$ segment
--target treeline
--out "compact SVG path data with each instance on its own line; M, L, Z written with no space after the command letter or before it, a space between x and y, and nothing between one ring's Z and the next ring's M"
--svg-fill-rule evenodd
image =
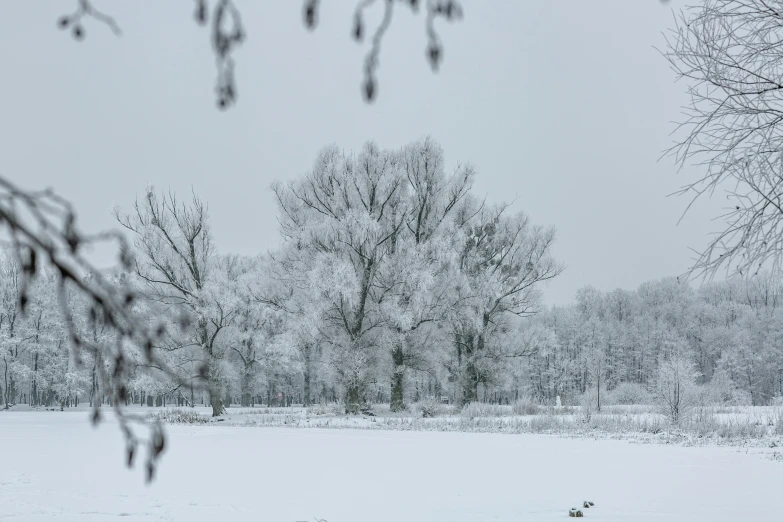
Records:
M708 384L717 395L716 400L724 403L766 405L783 396L783 279L771 273L761 273L749 279L711 283L696 289L673 278L643 283L636 291L618 290L604 293L588 286L578 292L574 304L564 307L555 307L538 316L530 325L530 330L538 339L538 353L521 363L515 378L537 398L551 402L558 394L572 402L587 390L601 388L613 402L637 403L651 400L649 394L656 385L660 364L674 354L684 356L694 368L696 384Z
M22 294L24 264L10 251L0 258L0 395L4 404L59 405L118 401L156 406L209 404L216 416L228 405L289 405L293 403L343 402L349 412L359 412L368 402L384 402L401 411L408 402L445 397L457 404L480 401L509 403L525 396L546 403L577 403L590 391L596 401L645 402L663 398L669 376L687 374L687 386L710 383L724 402L767 404L783 393L783 354L781 348L781 281L768 273L749 280L710 284L697 290L674 279L650 282L633 291L582 289L571 307L541 308L541 285L562 271L550 254L555 230L534 225L526 215L503 204L490 204L471 193L475 169L463 165L446 174L442 149L429 138L393 151L369 143L356 155L329 146L320 152L311 171L293 181L272 184L283 247L261 256L219 254L214 247L206 205L195 196L186 200L150 189L128 210L117 209L115 217L130 239L123 268L107 274L126 295L125 301L163 333L143 349L119 339L101 312L70 289L58 292L56 278L42 272ZM71 350L74 338L109 350ZM66 299L70 321L61 315L57 300ZM252 230L252 219L237 225ZM115 376L123 385L111 386Z
M119 346L111 360L95 360L87 350L72 360L66 342L75 335L83 342L112 343L112 330L98 311L65 292L76 333L67 329L56 312L57 296L54 279L41 274L26 304L19 301L20 264L10 252L2 261L2 307L0 323L4 403L65 404L83 401L120 401L152 404L208 402L217 416L227 404L287 404L291 402L342 401L352 413L370 401L387 401L395 411L424 396L448 396L457 403L494 397L511 361L531 355L536 347L523 341L524 318L539 310L541 284L562 271L550 254L555 230L534 225L523 212L513 213L507 204L490 204L471 193L475 169L462 165L447 175L441 148L429 138L395 150L384 150L369 142L358 154L347 154L332 146L321 151L310 172L290 182L272 185L284 247L267 255L248 257L220 254L214 249L206 205L196 197L182 202L173 194L150 190L128 211L116 210L116 218L131 239L124 270L108 274L128 289L128 302L166 329L152 347L166 364L156 366L131 346ZM111 375L122 375L128 384L109 397ZM252 219L237 225L253 229Z

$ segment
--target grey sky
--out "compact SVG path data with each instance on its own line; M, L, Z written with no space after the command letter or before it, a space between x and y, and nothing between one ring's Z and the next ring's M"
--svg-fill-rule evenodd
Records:
M0 90L0 172L29 188L52 186L76 203L83 229L95 230L114 225L110 213L115 203L127 208L147 184L185 194L192 188L208 202L216 242L222 252L255 253L277 245L277 228L269 184L275 179L288 179L306 172L320 147L332 142L350 151L370 138L389 148L429 134L443 145L448 165L471 161L479 170L475 191L493 201L517 199L515 207L527 211L536 223L556 225L559 237L556 253L569 269L545 290L548 303L567 303L585 283L607 290L683 272L691 256L688 247L701 247L719 224L710 222L721 202L698 205L679 226L675 225L687 201L664 197L687 180L668 160L657 162L685 96L653 46L662 44L662 33L671 23L672 11L656 0L570 0L566 1L464 0L465 20L455 25L439 25L446 53L440 73L433 76L425 59L424 19L400 5L381 52L379 100L368 107L360 96L361 66L367 48L350 40L353 1L324 1L318 30L309 34L301 24L301 0L282 2L238 0L249 37L237 53L239 105L225 114L215 110L213 87L215 74L207 31L194 23L192 0L147 3L94 1L117 19L125 34L117 39L106 26L88 20L85 41L79 44L55 28L55 23L76 1L7 2L0 20L0 59L4 69Z

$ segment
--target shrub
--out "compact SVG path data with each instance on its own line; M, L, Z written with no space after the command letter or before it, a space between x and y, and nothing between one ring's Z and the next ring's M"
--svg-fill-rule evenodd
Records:
M623 382L617 385L614 389L607 393L607 404L620 405L642 405L651 403L651 397L649 393L643 385L636 383Z
M537 433L557 431L567 425L567 424L563 422L562 418L557 418L552 415L545 415L543 416L535 416L530 419L529 428L530 432Z
M462 417L470 419L481 417L498 417L508 415L510 412L508 407L504 407L500 405L477 402L471 402L464 406L461 412Z
M579 401L580 412L583 421L588 422L591 420L593 414L596 412L598 403L598 392L596 388L591 388L581 395Z
M738 388L725 371L717 371L714 375L711 381L705 386L706 398L710 404L716 405L735 406L752 405L752 400L750 394L746 391Z
M521 398L517 400L512 404L511 409L514 415L535 415L539 413L540 409L539 405L535 404L530 398L526 397L527 398Z
M323 415L332 416L341 415L344 411L344 407L337 403L318 403L310 406L306 409L307 413L311 415Z
M774 425L774 433L777 435L783 435L783 409L780 407L776 407L773 411L772 417L772 421Z
M439 402L432 398L427 398L419 402L410 404L409 403L408 410L415 415L418 415L424 418L431 418L449 414L453 412L453 407Z
M667 417L672 424L676 425L690 414L693 408L699 404L700 398L703 394L699 387L695 384L698 374L695 364L690 359L683 351L676 351L660 361L653 390L654 401L661 413Z
M441 413L441 409L439 404L434 401L428 401L420 405L421 416L425 418L432 418L437 416Z
M149 415L149 419L160 421L169 424L205 424L210 422L209 418L194 411L170 409L155 412Z

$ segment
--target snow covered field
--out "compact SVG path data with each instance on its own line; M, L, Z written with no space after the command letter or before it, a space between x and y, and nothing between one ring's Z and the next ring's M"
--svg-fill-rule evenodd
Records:
M729 448L639 444L610 440L586 440L530 435L301 429L182 425L168 427L169 442L156 482L145 487L141 468L129 472L124 466L123 444L118 430L108 421L95 430L89 425L87 412L0 412L0 518L20 522L55 520L65 522L92 520L225 522L238 521L300 521L322 519L331 522L386 521L543 521L568 519L566 509L587 498L597 504L585 514L591 520L633 521L695 521L728 522L773 519L779 514L779 486L783 481L783 464Z

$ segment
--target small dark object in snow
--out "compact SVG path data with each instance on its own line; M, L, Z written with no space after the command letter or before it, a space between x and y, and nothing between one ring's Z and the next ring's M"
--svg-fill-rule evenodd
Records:
M580 509L576 508L571 508L569 511L569 517L583 517L583 513Z
M364 409L360 412L364 415L369 416L375 416L375 414L371 411L368 409Z
M585 508L590 508L590 507L594 506L594 503L590 501L584 501L583 506Z

